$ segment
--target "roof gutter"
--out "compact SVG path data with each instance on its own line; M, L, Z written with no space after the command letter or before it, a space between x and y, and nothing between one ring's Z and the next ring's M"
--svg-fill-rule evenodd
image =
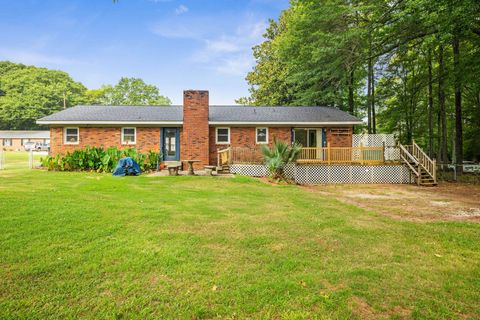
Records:
M50 120L37 120L35 123L45 125L78 125L82 124L89 125L183 125L183 121L72 121Z
M36 123L42 125L113 125L179 125L183 125L183 121L75 121L53 120L37 120ZM209 121L209 125L264 125L275 126L279 125L300 126L344 126L364 124L360 121L327 122L294 122L290 121L284 122L268 122L262 121L256 122L252 121L248 122L244 121Z
M279 125L302 126L325 126L352 125L356 125L363 124L363 122L358 120L359 121L354 121L332 122L300 122L302 121L294 122L290 121L286 122L265 122L261 121L257 122L249 122L237 121L239 122L231 121L210 121L209 124L212 125L268 125L272 126Z

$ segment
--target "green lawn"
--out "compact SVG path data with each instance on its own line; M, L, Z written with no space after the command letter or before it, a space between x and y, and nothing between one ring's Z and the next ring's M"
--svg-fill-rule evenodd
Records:
M115 178L104 174L47 172L27 169L21 154L7 154L7 169L0 172L0 319L92 318L97 319L131 318L173 319L210 318L243 319L419 318L424 319L480 318L480 225L466 222L412 222L396 220L324 197L296 186L273 186L249 178L179 177L137 177Z

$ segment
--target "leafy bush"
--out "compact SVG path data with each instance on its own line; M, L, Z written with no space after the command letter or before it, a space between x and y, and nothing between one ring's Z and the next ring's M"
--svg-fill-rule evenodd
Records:
M59 155L59 154L54 157L50 156L41 159L42 166L48 170L65 171L85 171L108 172L112 172L120 159L124 157L130 157L135 160L143 171L153 170L157 169L157 165L160 155L154 151L150 151L146 154L137 152L136 149L131 148L121 150L115 147L111 147L107 149L87 146L85 149L81 149L70 152L63 156Z
M277 181L281 180L286 181L284 174L284 169L285 165L296 160L300 153L302 146L296 143L290 145L283 141L274 140L271 150L268 146L262 146L262 153L264 157L266 166L270 173L272 179Z

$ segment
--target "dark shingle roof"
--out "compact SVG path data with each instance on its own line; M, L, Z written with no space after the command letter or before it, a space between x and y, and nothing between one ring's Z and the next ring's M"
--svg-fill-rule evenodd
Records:
M183 121L183 113L181 107L163 106L83 106L81 105L66 109L40 119L38 121L106 121L110 122L121 121Z
M344 122L361 121L353 116L336 108L322 107L304 107L306 106L293 107L277 106L279 107L263 106L259 107L241 106L211 106L209 110L210 121L219 122L302 122Z
M209 122L240 123L284 122L295 123L309 122L307 123L355 122L362 123L359 119L347 113L335 108L323 107L285 107L281 106L275 107L228 106L209 106ZM183 106L75 106L43 118L39 119L39 123L58 122L73 122L77 121L82 122L96 121L115 122L179 122L183 121Z

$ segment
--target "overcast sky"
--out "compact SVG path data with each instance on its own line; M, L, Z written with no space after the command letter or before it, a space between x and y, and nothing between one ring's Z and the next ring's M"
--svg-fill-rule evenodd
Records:
M184 89L206 89L210 91L211 104L233 104L235 99L248 93L245 75L253 67L252 46L261 42L269 18L277 19L281 10L288 6L288 0L121 0L115 4L110 0L0 0L0 59L27 64L63 70L89 88L96 88L104 84L114 84L123 76L143 78L147 82L155 85L176 104L182 104L182 93Z

